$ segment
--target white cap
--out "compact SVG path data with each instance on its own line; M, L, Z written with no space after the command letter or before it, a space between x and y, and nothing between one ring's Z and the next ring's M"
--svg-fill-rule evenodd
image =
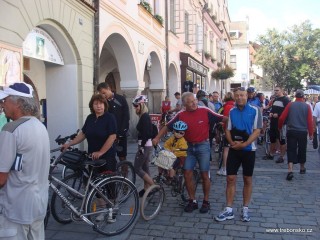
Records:
M33 89L31 85L24 83L15 83L7 87L3 87L3 90L0 90L0 100L5 98L9 96L18 96L30 98L33 98Z

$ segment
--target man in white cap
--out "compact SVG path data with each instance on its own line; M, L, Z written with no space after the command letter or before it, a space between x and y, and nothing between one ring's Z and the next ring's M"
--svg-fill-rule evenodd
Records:
M0 91L0 100L6 116L12 120L4 126L0 134L0 235L0 239L45 239L44 234L44 221L48 200L48 179L50 160L50 149L48 133L45 127L37 118L39 110L36 100L33 96L33 89L31 85L24 83L15 83Z

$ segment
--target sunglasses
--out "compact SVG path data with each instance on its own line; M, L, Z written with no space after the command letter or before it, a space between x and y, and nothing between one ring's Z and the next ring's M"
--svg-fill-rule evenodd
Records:
M183 131L175 131L173 132L181 135L185 134L185 132Z
M132 103L133 107L136 108L140 105L138 104Z
M240 91L246 91L245 87L237 87L239 88L235 88L233 91L233 92Z

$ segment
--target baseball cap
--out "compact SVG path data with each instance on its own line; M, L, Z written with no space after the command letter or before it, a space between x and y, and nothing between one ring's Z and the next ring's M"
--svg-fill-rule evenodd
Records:
M304 96L304 91L300 89L298 89L295 94L295 97L298 98L303 98Z
M33 98L33 89L31 85L24 83L15 83L7 87L3 87L3 90L0 90L0 100L5 98L9 96L18 96L30 98Z

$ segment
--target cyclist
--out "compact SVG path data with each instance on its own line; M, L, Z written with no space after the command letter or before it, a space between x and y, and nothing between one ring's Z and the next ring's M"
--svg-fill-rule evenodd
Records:
M256 96L256 92L254 87L250 87L248 88L247 89L248 98L247 102L250 104L261 108L262 106L260 99Z
M124 97L118 94L112 92L110 87L107 83L103 82L98 85L97 90L101 94L107 99L109 107L108 108L108 112L114 114L117 124L117 144L118 148L116 150L120 161L126 160L127 152L127 132L129 128L129 121L130 119L128 103Z
M149 101L145 95L138 95L133 99L132 104L135 110L135 111L139 118L136 128L138 132L138 150L135 157L134 164L134 168L136 173L144 182L144 188L139 193L139 197L142 197L147 189L154 184L153 180L150 176L149 164L151 160L152 154L153 149L151 140L152 136L153 129L151 119L148 113L148 109L146 103Z
M210 188L209 169L210 171L210 147L208 139L209 135L209 126L211 122L220 122L224 119L223 116L214 112L208 108L199 106L198 105L193 93L185 92L182 96L182 100L184 107L182 111L178 112L176 116L165 126L160 131L157 136L153 140L153 144L157 145L163 135L167 133L168 129L172 130L174 123L181 120L187 123L188 127L185 134L185 138L188 143L187 157L184 166L184 173L189 199L188 204L183 211L187 212L191 212L198 208L198 204L195 197L195 191L193 179L193 171L196 164L198 161L200 167L204 197L202 206L200 209L200 213L207 213L210 208L209 198Z
M220 109L223 110L219 113L228 118L229 117L229 113L230 111L235 105L234 97L232 92L227 92L224 98L224 104L222 108ZM223 161L221 167L217 172L217 175L224 176L226 176L226 165L229 149L229 144L226 139L224 139L223 148ZM226 129L226 124L223 124L224 130Z
M290 101L288 97L283 95L283 91L281 87L277 86L274 90L275 94L275 98L272 104L271 110L269 115L270 119L270 143L271 141L269 154L268 154L262 159L267 160L273 160L275 152L276 152L277 145L277 141L281 142L280 143L280 155L276 162L277 163L283 163L284 161L284 156L286 152L286 143L285 134L280 134L280 132L278 128L278 120L284 110L286 106ZM283 131L281 132L284 132L284 128L282 129Z
M184 137L186 129L188 128L186 123L182 121L178 121L173 124L173 135L165 142L164 147L165 149L174 153L177 158L177 159L174 164L174 166L183 166L187 155L187 151L176 150L178 149L182 149L186 150L188 147L187 143ZM168 183L169 184L170 184L175 174L174 168L169 171L169 179L167 179ZM163 169L159 168L159 175L161 175L162 170Z

